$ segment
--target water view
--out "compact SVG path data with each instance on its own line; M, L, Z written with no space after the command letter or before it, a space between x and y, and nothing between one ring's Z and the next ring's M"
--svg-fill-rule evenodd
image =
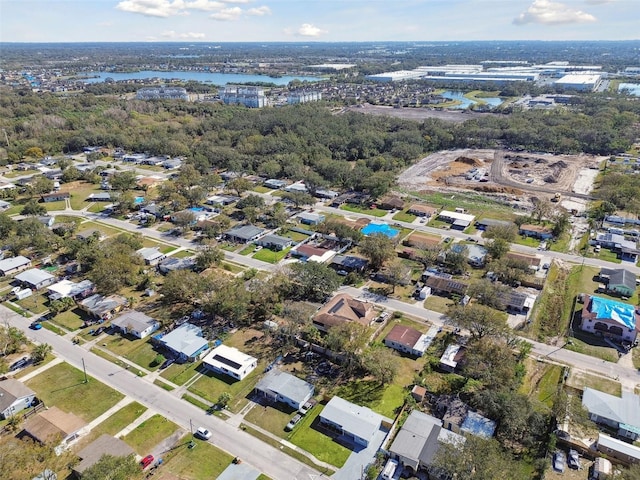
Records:
M215 85L259 83L272 83L278 85L285 85L294 80L314 82L324 80L318 77L296 76L291 76L273 77L266 75L242 74L223 73L188 71L140 71L123 73L119 72L88 72L84 81L88 83L97 83L104 82L108 77L116 81L129 80L140 80L154 78L158 78L167 80L176 79L184 81L194 81L202 83L211 83Z
M621 92L624 90L628 91L629 94L636 96L640 96L640 84L630 83L621 83L618 87L618 91Z
M451 108L464 109L468 108L472 105L480 103L476 101L468 98L464 96L464 92L458 91L446 91L441 94L442 98L443 97L450 100L455 100L461 103ZM496 107L502 104L503 100L498 97L483 97L482 100L487 104L492 107Z

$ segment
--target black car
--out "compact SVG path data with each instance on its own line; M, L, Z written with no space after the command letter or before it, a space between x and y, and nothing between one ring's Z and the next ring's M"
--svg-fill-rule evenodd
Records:
M14 371L27 366L30 362L30 359L27 357L23 357L23 358L13 363L10 367L10 371Z
M97 336L101 334L105 331L105 329L104 327L100 327L94 331L92 335L95 336Z
M170 358L164 361L160 367L160 369L164 369L168 367L174 363L176 359Z

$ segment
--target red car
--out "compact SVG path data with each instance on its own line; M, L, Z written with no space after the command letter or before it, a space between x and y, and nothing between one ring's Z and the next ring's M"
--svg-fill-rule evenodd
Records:
M140 463L143 469L147 468L148 466L154 462L154 456L152 455L148 455L142 459Z

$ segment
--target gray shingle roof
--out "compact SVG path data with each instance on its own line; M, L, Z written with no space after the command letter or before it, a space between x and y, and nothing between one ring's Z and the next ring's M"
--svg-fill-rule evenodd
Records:
M314 390L314 386L305 381L298 378L288 373L274 368L267 373L257 384L255 388L260 391L267 392L273 392L292 400L297 403L303 403L309 396L309 394L313 395Z
M342 426L342 431L350 433L368 441L379 429L383 420L391 421L367 408L351 403L335 395L327 404L319 416L334 424Z
M640 429L640 396L634 394L630 392L623 392L622 397L618 397L586 387L583 392L582 404L591 414L623 424L634 426Z

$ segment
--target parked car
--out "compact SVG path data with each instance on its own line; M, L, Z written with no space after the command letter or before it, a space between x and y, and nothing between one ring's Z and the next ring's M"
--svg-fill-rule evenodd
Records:
M302 415L304 415L310 410L317 404L317 400L313 398L312 398L299 408L298 412Z
M154 456L152 455L147 455L142 459L140 463L143 469L147 468L150 465L154 462Z
M26 356L21 359L13 363L10 367L10 371L14 371L24 367L28 365L30 363L30 359Z
M290 431L299 423L302 418L302 415L298 414L296 414L288 423L285 428L286 431Z
M160 369L164 369L168 367L174 363L176 359L170 358L164 361L160 367Z
M553 469L558 472L562 474L565 470L566 466L566 456L563 451L558 451L554 453L553 458Z
M212 434L209 430L203 427L200 427L195 431L194 436L202 440L207 440L211 438Z
M33 322L30 326L30 328L34 330L38 330L42 329L42 326L40 322L36 321L37 322Z
M94 331L92 335L95 336L97 336L103 333L105 329L104 327L100 327Z
M579 458L579 453L575 450L570 448L569 453L567 459L568 466L573 469L581 469L580 459Z

